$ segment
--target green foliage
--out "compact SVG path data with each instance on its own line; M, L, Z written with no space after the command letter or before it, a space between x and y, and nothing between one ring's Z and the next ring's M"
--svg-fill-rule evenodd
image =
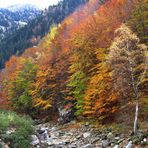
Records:
M148 0L139 0L139 2L137 4L135 9L134 10L133 14L132 14L130 19L127 24L131 27L133 31L137 33L142 41L142 42L147 43L148 37L148 28L147 30L148 26Z
M0 111L0 134L4 142L9 143L10 148L28 148L30 143L30 136L33 132L33 122L30 118L26 117L23 117L19 116L13 112L10 112ZM14 132L10 133L11 134L6 134L6 131L9 129L14 129Z
M77 112L76 110L76 115L81 115L83 111L83 103L84 91L86 87L86 83L87 79L86 76L82 70L79 70L70 77L70 81L68 85L68 86L72 87L72 91L71 92L76 100L76 107L75 105Z
M37 68L37 67L32 61L28 59L29 60L23 60L22 63L23 67L22 71L21 69L17 71L16 78L12 81L10 85L9 96L10 100L12 103L12 107L16 110L20 112L29 113L31 113L30 112L32 108L32 102L31 91L33 87L33 84L35 79Z
M72 63L70 67L70 72L71 74L68 85L71 89L71 92L69 92L73 95L74 99L76 102L75 109L76 107L76 115L81 115L83 112L84 103L83 105L84 92L86 88L87 77L84 71L85 66L83 64L85 60L84 58L80 57L82 53L80 52L82 51L76 51L73 56Z
M58 27L54 24L52 25L51 26L49 33L43 38L41 43L40 44L41 47L46 49L49 48L50 44L51 46L52 41L55 37L56 36Z

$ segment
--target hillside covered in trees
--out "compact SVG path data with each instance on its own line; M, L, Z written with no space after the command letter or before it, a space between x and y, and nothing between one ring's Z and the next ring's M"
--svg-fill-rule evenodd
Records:
M8 8L0 8L0 19L1 17L0 22L0 40L7 36L11 35L13 33L17 30L23 27L24 26L30 21L38 16L41 12L39 9L32 5L27 5L28 4L24 5L14 5Z
M89 0L88 2L77 9L72 14L65 18L63 22L55 21L47 35L42 29L42 35L45 35L36 47L29 48L20 56L12 56L8 62L6 62L5 67L0 74L0 109L13 110L19 113L28 114L34 118L45 118L49 120L58 120L61 109L67 110L71 109L74 113L76 120L94 120L104 125L111 124L120 124L131 127L134 135L138 133L138 128L146 127L147 123L148 115L148 56L147 42L148 32L147 28L148 24L148 0L108 0L104 1L96 0ZM41 21L45 28L47 24Z
M43 36L45 36L48 32L52 24L57 24L61 22L66 17L71 13L79 6L87 2L87 0L64 0L55 5L51 6L50 5L48 9L43 11L41 15L37 16L36 18L32 20L24 27L16 31L10 35L9 33L5 38L0 41L0 69L4 67L4 63L13 55L18 55L22 54L25 49L34 46L36 46Z

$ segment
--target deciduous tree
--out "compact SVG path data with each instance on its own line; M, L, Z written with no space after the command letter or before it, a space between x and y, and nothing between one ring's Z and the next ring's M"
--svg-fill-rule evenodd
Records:
M136 100L136 108L135 115L134 128L133 130L135 134L137 133L138 121L138 116L140 93L142 90L140 89L140 85L146 81L147 84L147 79L145 79L146 73L148 69L148 61L147 63L148 58L146 53L148 48L144 45L139 43L139 39L128 27L123 24L120 28L116 30L115 35L116 37L110 48L109 59L111 63L113 70L113 76L116 80L115 83L119 90L120 91L125 95L123 96L132 97Z

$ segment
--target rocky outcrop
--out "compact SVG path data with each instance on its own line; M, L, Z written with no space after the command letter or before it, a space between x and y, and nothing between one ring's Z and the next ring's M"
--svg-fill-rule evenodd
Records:
M59 123L64 124L69 122L73 120L74 118L74 110L72 108L64 109L66 108L62 109L61 108L57 109L59 110L59 120L58 118Z

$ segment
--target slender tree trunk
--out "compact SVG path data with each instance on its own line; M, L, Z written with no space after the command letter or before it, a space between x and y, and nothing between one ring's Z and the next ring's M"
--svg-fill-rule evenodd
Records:
M133 88L134 94L135 94L136 102L135 118L134 121L134 129L133 130L134 134L136 134L138 130L138 119L139 105L139 100L138 89L138 85L137 87L136 83L133 72L132 62L133 61L129 60L131 75L131 80Z
M137 95L136 102L136 107L135 114L134 127L134 134L136 134L138 130L138 118L139 104L139 99Z

